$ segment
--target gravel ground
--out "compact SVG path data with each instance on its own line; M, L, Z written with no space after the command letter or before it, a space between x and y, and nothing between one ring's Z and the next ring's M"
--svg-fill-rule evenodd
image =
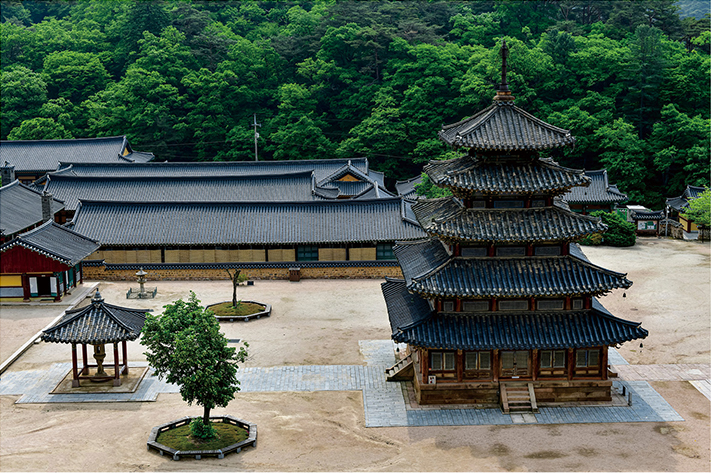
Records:
M145 450L145 442L152 427L176 417L201 414L200 406L187 406L177 394L161 394L156 402L137 403L31 404L14 405L17 396L0 396L0 471L205 471L238 470L288 471L709 471L711 463L709 430L710 402L687 382L655 382L651 383L686 421L667 423L374 428L364 428L362 393L358 392L240 393L227 409L215 409L215 414L228 413L259 424L259 447L220 459L174 461ZM251 354L246 366L270 366L316 364L364 364L357 340L389 339L389 327L378 280L303 280L297 284L286 281L256 281L254 286L239 288L241 299L272 303L274 312L271 318L223 325L226 336L249 341ZM632 363L709 363L711 333L709 301L709 246L695 242L643 239L633 249L585 248L587 255L595 264L627 274L634 284L625 294L619 290L601 300L618 317L639 321L651 332L641 350L638 343L626 344L619 351ZM158 282L158 299L151 301L125 300L128 283L101 283L101 292L109 303L160 310L162 306L194 290L204 304L231 299L231 284L227 281ZM0 311L0 344L4 355L7 341L20 345L35 332L42 318L53 319L62 308L3 306ZM44 368L48 363L70 361L68 345L37 343L9 368L13 371ZM129 360L144 360L141 345L130 343Z

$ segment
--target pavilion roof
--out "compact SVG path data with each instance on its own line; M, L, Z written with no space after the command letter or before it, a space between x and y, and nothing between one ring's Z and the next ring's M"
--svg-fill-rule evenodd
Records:
M578 245L571 245L571 254L566 256L484 257L450 257L446 251L440 251L431 239L420 243L398 243L393 249L402 269L409 290L427 297L458 297L462 298L499 297L504 298L566 296L589 294L602 294L617 288L629 288L632 283L623 274L608 270L592 264L576 249Z
M97 250L100 245L95 241L50 220L42 225L18 236L6 243L0 246L0 254L18 245L72 267Z
M413 206L413 210L422 227L430 234L448 241L487 242L497 242L502 243L556 241L575 240L596 232L604 232L608 227L598 218L576 214L556 205L549 207L505 209L479 209L465 208L454 196L445 198L421 200Z
M569 131L544 122L519 107L515 106L513 102L496 101L491 105L473 116L453 124L446 126L437 134L443 141L453 147L466 147L478 150L506 151L527 150L541 150L559 147L572 144L576 141Z
M562 349L572 347L585 347L615 344L646 337L648 332L637 323L614 317L594 298L592 310L569 311L481 312L434 312L423 298L408 292L405 281L388 279L382 286L390 321L393 341L428 348L474 350L509 349Z
M551 159L534 159L524 162L518 161L502 162L465 155L459 158L442 161L432 161L423 168L434 184L440 187L450 187L455 193L477 193L493 195L500 194L530 194L537 193L558 194L576 186L587 186L590 182L582 170L575 170L563 167Z
M418 197L415 187L422 183L422 175L419 175L404 181L396 181L395 186L398 195L410 199L417 199Z
M145 322L146 309L135 309L117 306L105 303L97 290L89 306L67 311L57 324L43 331L41 338L44 342L99 344L114 343L121 341L129 341L137 339Z

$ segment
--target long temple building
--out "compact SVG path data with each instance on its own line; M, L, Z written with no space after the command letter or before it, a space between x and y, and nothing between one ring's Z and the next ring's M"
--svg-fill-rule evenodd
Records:
M586 401L611 401L612 383L608 369L608 347L648 336L639 323L615 318L596 298L615 289L631 287L626 275L596 266L587 259L575 242L606 227L599 219L573 212L560 197L572 188L591 184L583 171L565 168L539 153L575 143L569 131L548 124L516 106L506 83L506 45L502 44L502 82L491 106L460 122L444 127L438 135L449 146L468 148L468 154L456 159L431 162L423 169L435 185L451 189L453 197L420 200L412 209L429 238L399 243L393 248L405 279L388 279L382 286L395 342L407 344L407 357L390 371L390 379L412 379L419 404L457 403L462 404L501 405L505 413L516 408L534 411L538 405Z

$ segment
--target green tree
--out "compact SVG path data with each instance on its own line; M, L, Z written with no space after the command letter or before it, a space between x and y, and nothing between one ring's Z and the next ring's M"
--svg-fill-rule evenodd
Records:
M602 222L608 227L607 231L603 233L602 243L606 245L619 247L634 246L636 239L635 227L633 223L628 222L616 212L597 211L590 214L592 216L601 218Z
M37 140L60 139L69 139L73 138L72 134L62 125L56 122L51 118L36 117L22 122L20 126L10 131L7 139L14 140Z
M210 425L209 420L210 410L216 407L226 407L240 389L236 374L239 363L244 363L247 357L246 343L237 352L235 347L228 347L228 341L220 331L220 327L213 313L201 306L195 294L191 292L189 300L185 302L180 299L166 306L162 315L147 314L146 321L142 331L141 344L147 348L145 354L149 363L153 367L160 378L179 386L182 398L191 406L193 402L203 407L202 423L205 429Z
M82 53L71 51L62 51L49 54L44 60L43 76L47 82L49 95L53 97L63 97L74 103L79 103L93 94L104 89L109 80L109 76L98 56L91 53Z
M694 222L700 226L707 227L711 226L711 190L707 187L704 192L702 192L698 198L693 200L689 201L688 208L683 209L682 213L685 218Z
M0 71L0 123L2 139L6 139L11 130L19 126L25 120L36 117L42 105L47 99L47 88L46 84L40 75L23 66L16 66Z

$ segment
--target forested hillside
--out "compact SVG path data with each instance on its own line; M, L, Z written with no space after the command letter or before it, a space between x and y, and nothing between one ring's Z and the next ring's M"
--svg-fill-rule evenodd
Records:
M158 160L254 160L253 114L258 115L260 159L304 159L368 156L372 167L398 179L415 176L427 161L453 155L435 136L442 124L455 122L490 104L500 72L499 43L505 37L510 47L509 82L517 104L540 118L571 131L577 138L576 146L554 155L564 166L591 169L606 167L612 180L635 201L659 209L665 196L681 194L686 185L709 185L710 95L709 17L700 17L708 2L683 1L691 16L682 19L679 7L671 0L629 1L552 1L406 2L91 1L81 2L2 2L2 46L1 139L38 139L127 135L135 149L154 152Z

